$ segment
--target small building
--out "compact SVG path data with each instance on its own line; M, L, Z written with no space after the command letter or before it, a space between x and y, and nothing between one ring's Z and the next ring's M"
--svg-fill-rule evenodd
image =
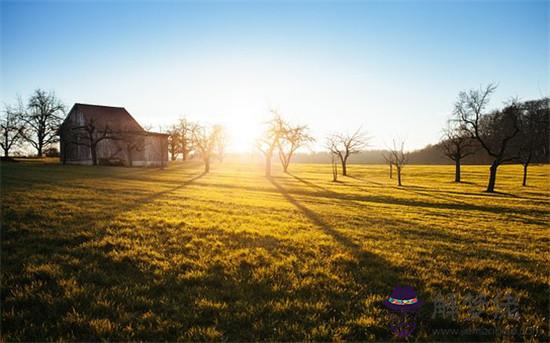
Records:
M125 108L75 103L60 127L60 158L63 163L72 164L83 164L90 165L94 164L136 166L165 166L168 160L168 134L145 131Z

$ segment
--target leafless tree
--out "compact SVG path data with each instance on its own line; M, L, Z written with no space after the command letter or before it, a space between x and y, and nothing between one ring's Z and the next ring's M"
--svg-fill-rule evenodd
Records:
M10 150L21 143L25 134L26 127L25 123L22 119L25 110L23 105L21 99L18 99L18 103L16 106L12 106L5 104L1 119L0 120L0 145L4 152L4 157L9 157Z
M529 164L534 161L548 161L548 140L550 136L549 131L550 105L550 98L542 98L544 99L524 102L522 106L520 125L521 127L518 137L518 142L517 146L519 161L523 167L523 186L527 186L527 174Z
M392 158L392 154L389 152L383 152L382 155L386 163L388 163L389 167L389 178L392 179L393 177L393 167L394 163Z
M182 155L182 160L188 160L189 156L193 149L193 131L197 128L197 124L190 121L185 118L181 118L178 123L178 127L180 134L180 151Z
M330 154L331 158L331 162L332 180L333 182L337 182L338 180L338 158L335 154L331 152Z
M227 131L225 127L221 125L215 125L213 130L217 131L217 138L215 150L215 154L217 158L220 163L224 161L225 155L225 149L229 142L229 136Z
M352 134L345 134L339 133L331 135L327 139L329 149L332 153L337 155L340 160L342 168L342 175L347 176L347 161L349 157L353 154L358 153L364 149L368 144L368 138L361 132L361 128L360 128Z
M306 145L310 143L314 142L314 138L309 134L309 128L306 126L295 126L285 125L281 136L278 142L279 157L285 173L287 172L290 163L293 156L297 149Z
M100 142L107 139L120 139L120 137L113 132L108 125L102 127L96 124L95 119L89 119L82 125L77 126L73 125L74 126L67 125L66 127L62 127L62 135L66 135L68 143L88 147L90 150L93 166L98 164L97 153L97 147Z
M139 152L144 151L145 147L145 138L147 135L147 133L131 132L124 132L116 135L112 135L110 139L114 139L122 141L124 145L123 145L126 151L127 159L128 166L133 167L134 152ZM161 156L161 164L164 160Z
M171 161L175 161L177 159L177 155L182 151L182 139L180 130L178 126L174 125L172 125L168 130L167 132L168 136L168 148L170 155L170 157Z
M284 128L286 124L281 117L275 110L271 110L273 116L271 120L267 123L267 128L265 132L264 131L264 136L257 141L257 148L261 151L265 158L265 175L270 178L271 174L271 165L273 153L278 146L279 141L284 132Z
M47 92L38 88L30 98L23 118L28 128L24 137L37 151L37 155L41 157L45 148L58 141L58 131L64 115L65 107L63 103L57 98L53 92Z
M438 146L448 158L455 162L455 182L461 182L461 163L462 159L475 153L476 149L475 141L461 123L451 120L450 119L447 126L444 130L443 137Z
M210 164L213 153L219 138L218 136L219 132L215 127L209 127L203 126L196 124L198 125L193 125L192 131L193 143L196 148L197 148L204 163L204 172L207 173L210 171Z
M390 150L391 160L396 167L398 182L398 186L402 186L402 170L407 162L408 158L408 154L404 152L404 141L397 142L399 141L394 140L392 148Z
M510 142L519 132L519 107L517 103L513 102L501 111L497 111L490 113L485 112L491 96L496 89L496 85L490 84L484 88L460 93L454 111L458 119L470 136L478 141L481 146L493 159L490 169L490 175L486 192L494 192L498 167L503 163L514 160L516 156L510 156Z

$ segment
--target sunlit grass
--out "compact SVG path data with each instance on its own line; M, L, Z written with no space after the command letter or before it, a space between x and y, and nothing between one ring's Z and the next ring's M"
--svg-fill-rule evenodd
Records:
M397 283L411 284L425 302L416 337L425 340L496 339L492 336L447 336L434 334L436 328L538 328L536 339L547 340L549 236L547 223L550 167L531 167L528 187L521 187L521 167L505 166L500 169L496 195L484 193L488 166L464 166L462 184L454 184L451 166L406 166L403 187L397 187L384 166L350 166L350 175L333 184L329 165L292 165L288 175L276 170L272 179L264 178L260 165L215 165L211 173L203 176L200 163L177 163L164 170L72 166L38 163L2 164L2 337L6 340L240 340L382 340L391 338L386 310L379 304ZM431 300L440 292L461 297L471 294L497 295L508 291L520 300L520 320L494 320L497 309L488 306L479 319L469 320L463 305L458 320L432 318Z

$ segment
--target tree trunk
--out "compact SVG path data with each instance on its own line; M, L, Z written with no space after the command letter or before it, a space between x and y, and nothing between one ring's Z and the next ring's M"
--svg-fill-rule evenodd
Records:
M389 178L392 179L393 177L393 163L390 162L389 165Z
M37 149L37 155L38 157L42 157L43 156L42 145L39 145Z
M333 155L331 163L333 179L332 181L335 182L337 181L337 164L335 159Z
M4 149L4 157L6 157L7 158L9 154L8 153L8 149L4 148L3 151Z
M132 150L130 147L127 151L128 159L128 166L131 167L133 166L133 163Z
M401 177L401 168L400 166L396 166L398 179L398 186L402 186Z
M92 165L96 166L97 164L97 156L96 145L91 145L90 149L91 151Z
M486 192L494 192L495 185L496 183L497 169L499 165L499 163L498 161L494 161L491 166L490 169L490 174L489 181Z
M342 170L342 174L343 176L347 176L347 160L346 160L342 158L341 157Z
M459 158L458 157L455 161L455 182L461 182L461 163Z
M205 165L204 168L204 173L209 173L210 169L210 158L208 158L204 160Z
M287 162L286 160L283 164L283 169L284 173L287 173L288 168L289 164L288 160Z
M525 163L523 166L523 181L522 185L523 187L527 186L527 168L529 165L529 163Z

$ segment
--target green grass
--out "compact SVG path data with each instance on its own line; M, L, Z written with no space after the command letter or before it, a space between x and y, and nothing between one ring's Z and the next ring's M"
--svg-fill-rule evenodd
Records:
M200 163L177 163L164 170L106 167L62 166L54 163L26 162L2 164L1 316L3 340L284 340L392 340L388 325L390 313L380 304L396 284L411 284L426 303L421 312L414 340L502 340L502 330L516 330L510 339L548 340L549 186L549 166L531 167L528 187L521 187L521 167L501 166L497 182L498 194L485 194L488 166L464 166L462 184L454 184L451 166L406 166L403 187L397 187L384 166L349 166L351 177L342 177L340 183L331 182L330 165L291 165L289 175L276 170L272 179L264 178L260 165L215 164L211 173L203 176ZM518 299L520 319L494 318L500 308L489 305L482 310L480 318L470 318L463 300L470 294L488 297L507 293ZM459 318L432 318L433 301L438 293L456 296L459 306ZM476 332L470 334L438 333L440 328L497 330L491 334Z

